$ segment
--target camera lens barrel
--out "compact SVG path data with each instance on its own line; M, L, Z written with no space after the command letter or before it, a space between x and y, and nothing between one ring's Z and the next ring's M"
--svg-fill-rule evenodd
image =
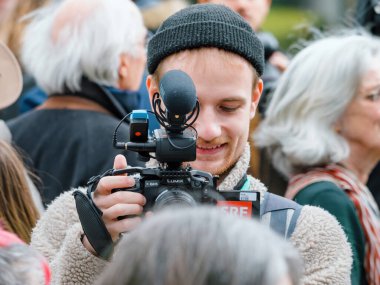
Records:
M193 207L197 205L198 204L194 197L187 192L186 191L174 189L175 190L169 189L171 190L167 189L161 192L157 197L154 204L154 209L157 210L167 207L172 206L170 207L177 206L186 206Z

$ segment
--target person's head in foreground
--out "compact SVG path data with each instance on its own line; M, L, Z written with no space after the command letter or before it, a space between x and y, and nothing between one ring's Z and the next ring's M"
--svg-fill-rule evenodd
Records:
M199 207L183 209L169 209L155 215L148 219L132 232L124 236L117 252L112 262L100 278L96 284L132 284L201 285L211 284L220 285L256 285L298 285L302 270L302 265L295 249L288 243L278 236L268 228L251 219L245 219L223 213L218 208Z
M159 80L168 70L179 69L187 73L194 82L200 104L200 114L194 125L198 133L197 146L197 160L190 163L193 168L223 176L233 167L245 150L248 138L250 120L254 117L256 109L263 87L261 77L263 70L264 62L262 45L249 24L239 15L223 5L205 4L198 4L184 9L167 19L160 27L148 44L148 70L151 75L147 78L147 86L151 97L159 91Z

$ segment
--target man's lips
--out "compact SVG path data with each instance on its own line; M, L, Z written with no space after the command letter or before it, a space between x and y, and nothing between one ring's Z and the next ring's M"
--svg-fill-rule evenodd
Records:
M220 144L218 145L211 145L208 146L204 145L197 145L197 155L212 155L217 153L223 150L226 145L227 144Z

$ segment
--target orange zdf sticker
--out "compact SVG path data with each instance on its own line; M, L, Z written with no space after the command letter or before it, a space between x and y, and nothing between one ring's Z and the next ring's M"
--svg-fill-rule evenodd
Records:
M217 201L216 205L224 212L231 215L245 217L252 217L252 202L250 201Z

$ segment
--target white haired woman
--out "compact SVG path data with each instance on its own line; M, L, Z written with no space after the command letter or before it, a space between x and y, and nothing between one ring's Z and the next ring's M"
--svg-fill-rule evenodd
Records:
M379 210L366 185L369 174L380 158L380 40L369 35L346 34L339 36L331 36L313 43L296 56L285 73L270 103L266 118L262 123L255 135L256 145L266 148L271 153L273 165L290 180L285 196L295 199L298 203L320 206L335 216L343 227L353 250L354 263L351 276L353 284L379 284L380 276L380 223Z

